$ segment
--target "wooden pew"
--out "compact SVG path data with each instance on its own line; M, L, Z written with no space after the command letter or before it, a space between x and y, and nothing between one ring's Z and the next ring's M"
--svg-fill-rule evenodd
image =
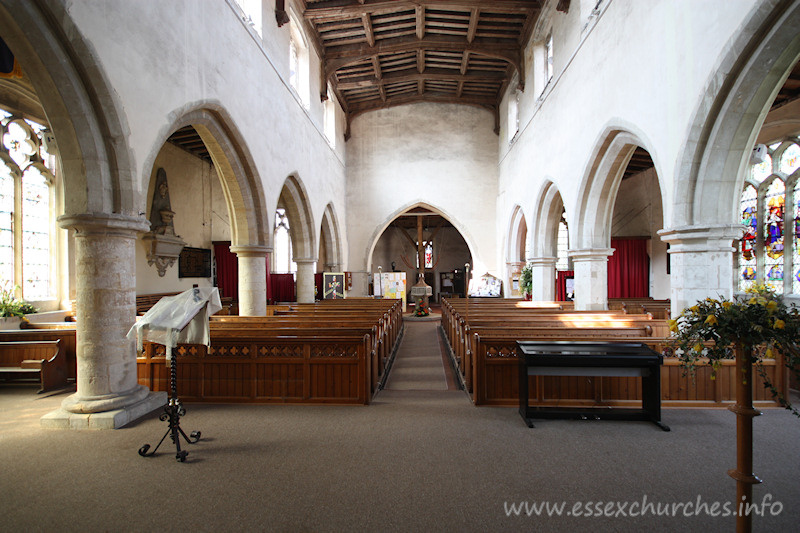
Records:
M302 403L367 403L377 388L386 363L398 340L402 325L402 315L397 300L359 300L332 304L324 303L269 306L265 317L216 316L210 318L211 347L184 345L178 347L179 395L189 401L222 401ZM162 346L146 343L144 351L138 359L140 383L156 390L167 390L167 377Z
M718 406L733 403L735 392L734 362L729 360L723 363L713 381L710 377L711 367L700 367L696 376L686 376L677 358L673 357L666 320L653 318L652 314L641 314L601 311L584 312L522 309L509 302L496 302L492 305L471 305L467 314L464 300L443 304L442 325L464 381L476 404L517 406L518 383L515 348L517 340L584 340L618 342L641 342L666 356L661 370L662 388L662 403L666 406ZM529 383L539 405L611 405L630 406L640 402L638 378L602 377L595 378L555 377L537 377L536 383ZM764 361L764 368L773 383L784 384L787 379L780 359ZM759 406L776 406L768 391L758 390L755 400ZM655 302L666 307L668 302Z
M0 381L33 381L40 385L39 393L54 390L66 386L67 382L66 360L63 348L58 339L50 341L10 341L0 342Z
M369 335L353 334L353 330L326 331L322 334L316 334L304 329L284 329L276 332L247 327L247 334L240 330L212 330L210 348L200 345L179 345L174 354L178 359L178 392L182 400L198 401L269 403L309 403L368 404L372 394L370 383L371 367ZM137 360L140 383L154 390L168 390L169 370L165 362L163 346L145 342L144 351Z
M39 329L28 329L0 331L0 342L16 342L33 341L37 342L46 341L59 341L63 355L67 379L74 381L76 377L77 367L77 349L75 323L57 323L60 324L69 324L72 326L56 329L49 328Z

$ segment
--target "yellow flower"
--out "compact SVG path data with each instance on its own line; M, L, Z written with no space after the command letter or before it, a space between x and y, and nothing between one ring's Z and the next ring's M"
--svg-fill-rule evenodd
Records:
M769 359L773 359L775 357L771 348L767 348L765 352L765 358Z
M773 300L767 303L766 307L767 311L771 313L777 310L778 306L777 302Z
M715 315L711 314L710 316L709 314L705 321L705 324L711 325L715 325L718 323Z
M678 324L677 320L671 319L669 321L668 319L669 330L676 333L680 330L678 328Z
M757 303L757 299L756 297L752 297L748 302L748 304L753 305Z
M699 311L699 307L696 305L689 308L692 313L697 313Z
M703 344L698 342L694 347L694 351L698 352L698 353L703 351L704 347Z
M785 325L785 323L784 321L780 319L776 319L773 325L773 328L776 329L784 329Z
M722 303L723 308L727 310L728 309L733 305L733 302L729 301L726 301Z

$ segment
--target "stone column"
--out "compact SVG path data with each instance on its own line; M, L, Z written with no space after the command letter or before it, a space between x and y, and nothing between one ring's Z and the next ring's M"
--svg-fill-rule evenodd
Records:
M315 299L314 290L315 286L314 267L316 259L306 258L295 258L294 261L297 266L296 281L297 303L314 303Z
M153 393L148 388L138 384L134 341L125 337L136 320L136 299L135 249L137 233L149 231L149 223L143 218L111 214L86 214L59 217L61 227L75 230L77 379L77 391L62 402L62 408L41 418L42 427L84 429L112 429L120 427L166 403L166 392Z
M708 225L686 226L662 230L658 232L662 240L670 245L669 252L671 287L671 312L674 317L684 309L707 297L719 297L732 298L735 288L735 250L734 242L743 236L744 227L738 224L729 225Z
M528 259L528 263L532 264L532 301L551 301L555 299L555 277L556 273L555 266L557 259L556 257L537 257Z
M614 250L610 248L594 248L590 249L569 250L569 255L572 259L574 267L575 293L574 301L576 310L606 310L608 305L608 282L607 267L608 257L612 255Z
M238 278L239 316L266 316L267 294L267 283L266 260L267 254L271 251L269 247L258 245L230 246L231 252L237 254L238 272Z

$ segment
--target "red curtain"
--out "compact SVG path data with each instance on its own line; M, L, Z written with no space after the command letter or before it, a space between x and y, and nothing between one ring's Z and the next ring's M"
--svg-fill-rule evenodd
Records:
M608 261L608 298L622 298L645 297L649 296L649 257L647 253L647 239L627 239L621 238L617 239L611 238L611 246L615 251Z
M574 271L557 271L556 286L556 301L567 301L566 288L566 282L567 278L574 278Z
M271 273L269 276L270 282L270 294L273 301L278 302L291 302L296 301L295 286L294 275L290 273L286 274Z
M213 243L216 264L217 286L222 297L231 297L234 301L238 301L238 262L236 254L230 252L230 242L226 241L223 242L217 241Z
M323 273L315 273L315 300L323 300L323 288L324 278Z

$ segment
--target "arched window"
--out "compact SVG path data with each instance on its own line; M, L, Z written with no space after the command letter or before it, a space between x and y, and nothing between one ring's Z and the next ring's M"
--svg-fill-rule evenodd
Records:
M785 187L783 181L774 177L767 189L764 208L764 240L765 284L778 293L783 293L784 240L783 232L785 209Z
M292 246L290 232L289 221L284 208L278 208L276 211L275 220L273 256L273 261L272 272L279 273L291 273L296 272L296 263L292 261Z
M296 23L297 18L290 11L290 21L288 25L290 31L289 54L289 81L290 85L299 98L304 107L308 108L310 103L309 58L308 46L300 28L300 24Z
M565 218L565 214L562 210L562 216L558 226L557 245L557 253L556 270L561 271L565 271L570 270L568 253L569 247L569 242L568 227Z
M738 290L742 291L756 283L764 284L779 294L789 292L800 295L800 221L800 170L800 146L796 137L769 146L761 161L752 165L750 173L741 196L740 206L745 233L739 245L738 262ZM794 232L786 239L786 230ZM791 276L785 276L784 272L790 272Z
M237 3L242 11L244 22L252 27L257 32L259 36L262 36L262 0L236 0Z
M27 300L39 301L53 298L55 277L52 240L54 235L53 190L54 178L52 173L53 159L46 151L43 141L46 130L44 126L1 111L2 145L0 149L0 277L4 283L21 287L21 296Z
M423 241L423 248L425 267L427 269L433 268L433 248L432 241ZM417 254L416 261L416 265L419 269L419 257Z
M334 101L334 94L329 84L327 90L327 97L324 106L324 117L323 115L324 126L323 130L326 138L329 144L332 148L336 148L336 105Z

